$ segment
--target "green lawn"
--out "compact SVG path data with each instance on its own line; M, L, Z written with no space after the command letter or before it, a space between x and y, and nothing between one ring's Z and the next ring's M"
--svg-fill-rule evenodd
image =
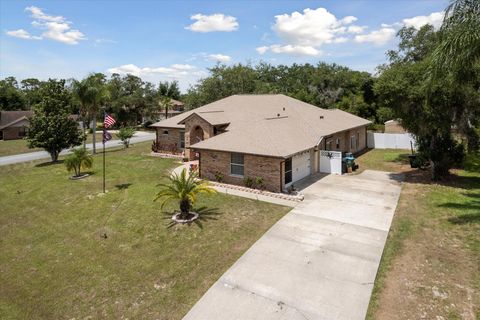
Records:
M360 172L366 169L380 170L383 171L399 171L400 166L404 166L409 165L409 161L408 156L411 153L410 150L379 149L374 149L369 151L365 154L357 158L355 161L359 166L359 172Z
M142 143L125 150L111 150L107 152L107 194L101 195L101 156L96 156L92 177L72 182L62 164L34 166L30 163L0 167L1 182L0 187L0 319L7 319L140 319L180 319L214 282L273 224L287 212L289 208L232 196L218 195L201 198L195 207L204 213L201 223L167 228L169 221L160 211L159 204L152 202L158 183L166 181L163 175L177 164L171 160L148 157L150 143ZM172 205L164 208L170 212L176 207ZM106 232L107 238L100 237Z
M0 157L3 156L13 155L38 151L43 151L43 149L37 148L29 149L27 145L27 141L23 139L19 139L17 140L0 140ZM97 142L102 142L102 133L96 133ZM87 134L87 143L91 143L93 136L92 134ZM116 135L113 135L113 139L116 139Z
M406 164L405 151L383 150L373 150L361 156L358 160L361 169L385 170L405 173L406 178L379 269L368 313L367 319L434 319L438 316L448 319L479 319L480 315L480 155L469 155L464 170L453 170L450 177L438 183L431 183L428 171L412 170Z
M17 139L19 140L0 140L0 157L3 156L25 153L37 151L42 151L42 149L29 149L27 146L27 141L22 139Z

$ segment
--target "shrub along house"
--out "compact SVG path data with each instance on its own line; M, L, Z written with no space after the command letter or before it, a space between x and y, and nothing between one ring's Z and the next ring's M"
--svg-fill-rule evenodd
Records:
M243 185L245 178L263 178L266 189L276 192L283 191L295 182L319 171L320 165L320 150L330 150L356 153L366 148L366 128L370 121L337 109L323 109L283 95L234 95L154 124L157 134L156 140L160 149L181 151L190 159L199 159L199 171L200 177L211 180L220 180L226 183Z
M0 140L6 140L21 139L25 137L29 126L29 118L34 115L32 111L0 111Z

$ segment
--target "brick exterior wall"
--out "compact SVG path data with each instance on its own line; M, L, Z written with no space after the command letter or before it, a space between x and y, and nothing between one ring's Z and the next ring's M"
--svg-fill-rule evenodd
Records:
M166 146L166 147L174 145L176 148L177 152L179 152L183 150L180 146L180 131L184 131L182 129L160 128L156 128L156 136L157 143L158 143L162 146ZM164 134L163 132L167 130L169 134ZM168 149L164 151L170 151L170 149Z
M22 127L7 127L2 130L3 136L3 140L10 140L21 139L25 136L21 136L20 133L22 129Z
M349 152L356 153L366 148L366 138L367 130L365 125L361 127L357 128L340 132L333 135L329 136L324 139L324 144L322 145L322 149L326 149L327 145L327 141L332 141L330 150L334 151ZM359 144L358 149L355 144L354 148L351 148L350 143L350 138L353 134L356 138L359 132ZM338 137L340 140L340 145L338 149L336 146L336 141Z
M283 179L280 168L284 159L244 154L244 177L254 178L259 177L263 178L267 191L277 192L281 192L281 178ZM240 185L244 185L243 177L233 176L230 173L230 169L231 153L227 152L202 150L200 153L200 176L205 179L215 181L215 175L217 172L223 175L222 182L230 184Z
M194 151L191 149L189 149L190 145L194 144L196 143L195 139L196 128L199 127L203 130L203 140L207 139L214 136L214 127L206 121L194 113L185 123L185 146L188 150L186 154L191 160L194 159Z

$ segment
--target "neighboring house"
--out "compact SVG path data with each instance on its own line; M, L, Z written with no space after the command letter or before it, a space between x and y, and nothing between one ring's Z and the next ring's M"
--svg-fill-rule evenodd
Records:
M28 130L29 124L29 117L33 116L33 111L0 111L0 140L6 140L21 139L25 137Z
M396 134L405 133L407 132L402 125L401 125L399 120L389 120L384 123L385 127L384 133L394 133Z
M184 112L184 104L181 102L177 100L173 99L171 99L171 104L170 108L168 108L167 112L164 108L159 110L158 119L162 120L164 119L173 117L179 115L179 114Z
M278 192L285 190L293 183L314 173L319 172L320 166L320 150L332 150L356 153L366 148L366 128L370 121L337 109L326 110L283 95L234 95L151 125L157 130L157 143L163 151L175 149L179 152L184 151L186 156L191 159L199 159L199 173L202 178L213 180L221 178L222 182L243 185L244 178L263 178L266 188L271 191Z

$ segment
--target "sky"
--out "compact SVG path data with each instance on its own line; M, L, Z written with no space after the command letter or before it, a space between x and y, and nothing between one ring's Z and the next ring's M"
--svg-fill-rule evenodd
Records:
M21 79L32 77L41 79L56 78L82 78L92 72L133 74L152 82L177 80L184 92L199 79L208 75L208 69L219 63L226 64L267 62L275 65L280 64L329 62L346 66L352 69L374 73L377 66L387 61L385 51L395 48L398 42L396 34L402 26L420 27L428 22L439 28L448 0L391 0L361 1L357 0L315 1L143 1L124 0L106 1L34 1L0 0L0 78L11 76Z

